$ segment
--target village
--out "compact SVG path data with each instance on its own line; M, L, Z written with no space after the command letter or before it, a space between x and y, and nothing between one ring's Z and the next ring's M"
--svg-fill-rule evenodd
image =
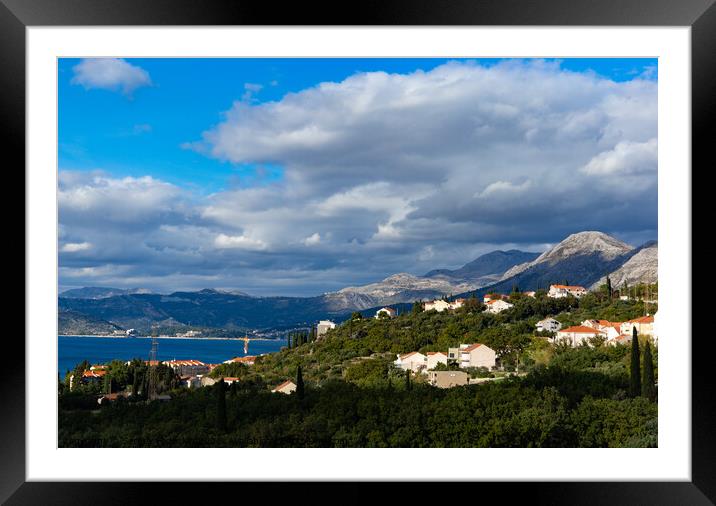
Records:
M515 371L505 371L497 352L483 343L463 343L443 351L411 352L397 354L392 364L394 368L438 388L445 388L489 382L520 374L519 368ZM607 345L612 346L630 344L633 335L646 336L657 343L655 315L647 315L625 321L610 321L602 319L587 319L576 325L563 328L562 323L552 317L544 318L535 324L534 334L552 343L570 347ZM248 342L245 342L244 355L231 358L220 364L212 364L192 359L159 361L155 360L144 361L149 368L161 364L173 370L178 387L193 389L214 385L221 380L228 386L240 381L240 377L211 374L220 365L240 364L249 367L253 366L260 355L248 355ZM488 293L482 297L485 312L495 314L508 310L513 307L508 294ZM457 311L468 303L468 299L458 298L450 301L446 298L421 302L423 311ZM572 296L578 300L589 292L585 287L559 284L551 284L545 296L556 299ZM107 373L107 365L95 364L83 372L80 381L84 384L101 382ZM316 341L323 339L339 325L330 320L320 320L314 327ZM101 404L132 396L131 390L112 392L111 385L97 398ZM273 393L291 394L297 390L297 383L288 379L272 388ZM374 315L374 319L390 319L398 316L396 308L382 306ZM170 400L169 394L155 394L150 400ZM524 291L520 295L535 298L536 291ZM75 377L69 377L70 391Z

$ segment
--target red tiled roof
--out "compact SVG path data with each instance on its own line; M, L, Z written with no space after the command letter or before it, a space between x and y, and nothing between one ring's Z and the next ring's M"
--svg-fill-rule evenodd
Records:
M429 356L438 355L436 354L441 354L446 356L447 355L443 352L439 352L439 351L437 352L427 352L426 354Z
M630 320L629 320L625 323L653 323L654 321L654 317L652 316L644 316L642 317L637 318Z
M483 345L479 343L475 343L477 344L472 344L467 347L460 350L462 352L469 352L474 350Z
M567 285L553 284L555 285L550 285L550 288L554 287L557 288L569 290L585 290L586 292L586 288L576 285Z
M600 331L594 328L581 325L569 327L558 332L565 333L590 333L592 334L597 333Z
M287 380L274 388L273 390L276 391L281 389L293 383L291 380Z

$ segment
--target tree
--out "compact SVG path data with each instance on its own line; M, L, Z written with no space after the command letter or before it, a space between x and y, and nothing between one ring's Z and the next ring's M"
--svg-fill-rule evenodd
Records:
M226 401L225 397L226 385L222 377L217 384L216 391L217 389L216 422L216 426L219 431L225 431L227 426L226 409Z
M351 313L351 320L360 320L363 318L361 313L356 311Z
M608 298L612 299L612 294L613 294L611 281L609 277L610 276L607 276L606 281L606 290Z
M644 362L642 389L642 396L648 399L652 402L656 400L657 392L655 384L653 362L650 344L648 340L645 345L643 358Z
M423 312L424 311L424 307L422 302L420 301L415 301L413 304L412 309L412 313L415 315Z
M299 399L304 399L304 383L302 375L302 369L300 364L297 369L296 378L296 394Z
M412 384L411 386L410 374L410 370L406 370L405 373L405 386L407 391L411 390Z
M636 397L641 395L641 385L640 362L640 355L638 337L636 327L633 327L632 337L631 356L630 390L630 397Z

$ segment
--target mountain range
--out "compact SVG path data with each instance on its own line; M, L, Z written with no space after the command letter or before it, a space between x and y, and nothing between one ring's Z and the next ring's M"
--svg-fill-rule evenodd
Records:
M207 289L195 292L177 292L170 294L157 294L141 289L125 290L93 287L69 290L60 294L58 304L60 312L60 333L70 333L63 322L73 321L72 328L82 327L83 315L94 326L107 328L120 327L147 330L154 326L170 327L191 326L230 329L267 329L306 325L325 318L344 320L353 310L369 314L380 306L410 303L414 301L454 295L482 294L492 291L507 293L516 285L523 290L546 288L552 283L565 283L595 288L609 275L613 286L618 287L624 283L655 282L657 273L657 242L651 242L635 248L604 233L589 231L573 234L542 254L515 250L490 252L454 270L437 269L420 276L404 273L394 274L378 282L343 289L313 297L254 297L244 293Z

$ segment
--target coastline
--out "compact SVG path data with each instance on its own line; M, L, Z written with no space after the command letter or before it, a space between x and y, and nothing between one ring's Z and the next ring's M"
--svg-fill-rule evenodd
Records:
M204 337L186 337L164 336L156 336L156 339L194 340L215 340L238 341L243 341L243 338L237 338L215 337L210 336ZM92 337L97 338L120 339L124 340L137 339L152 339L152 336L135 336L129 337L102 335L96 335L58 334L58 337ZM281 339L259 338L250 338L249 341L278 341Z

